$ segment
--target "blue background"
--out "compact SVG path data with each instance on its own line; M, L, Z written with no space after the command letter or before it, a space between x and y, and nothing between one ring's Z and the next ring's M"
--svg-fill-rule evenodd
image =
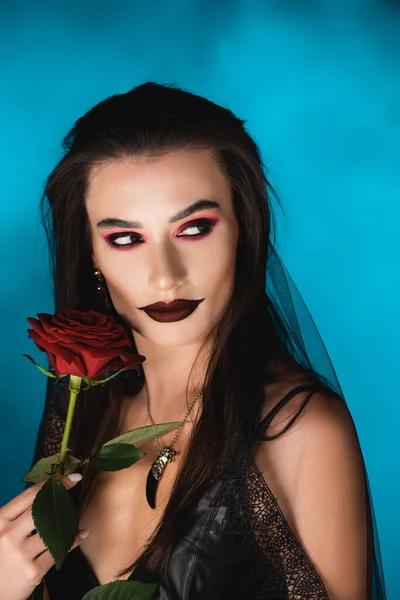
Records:
M27 353L44 365L45 359L28 337L26 317L41 312L53 312L46 246L39 219L38 205L45 178L61 155L60 142L76 118L105 97L129 89L147 80L175 83L231 108L237 115L248 120L248 129L261 147L272 183L277 189L288 218L280 227L280 252L314 318L330 354L356 424L370 479L380 536L388 595L393 600L400 597L397 548L400 531L398 422L399 418L398 370L399 214L400 171L399 3L367 0L317 1L204 1L134 2L70 1L58 9L52 2L16 2L0 9L1 81L0 112L2 139L0 163L1 225L0 249L2 285L0 298L1 330L0 444L1 464L0 505L24 489L21 479L29 468L44 400L45 377L20 354Z

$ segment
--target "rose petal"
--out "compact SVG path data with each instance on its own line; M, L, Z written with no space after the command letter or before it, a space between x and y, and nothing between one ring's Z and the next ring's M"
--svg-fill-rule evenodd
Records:
M109 371L119 370L124 367L137 366L144 361L145 357L134 352L129 336L123 327L110 315L105 315L92 310L84 311L73 309L63 309L52 315L45 313L37 313L38 319L27 318L33 329L27 332L41 351L47 352L50 366L60 374L71 374L95 379L100 378Z

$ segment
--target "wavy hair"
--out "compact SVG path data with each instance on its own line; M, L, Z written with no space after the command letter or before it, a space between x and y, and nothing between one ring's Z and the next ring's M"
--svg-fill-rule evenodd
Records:
M231 110L176 86L149 82L103 100L78 119L63 141L64 155L47 178L41 204L42 219L49 244L54 288L55 310L66 308L104 310L96 291L92 260L91 235L85 204L85 199L92 170L95 166L129 157L158 157L178 149L210 149L218 166L230 182L234 209L239 226L234 289L223 313L203 344L212 344L203 390L202 411L193 429L187 454L182 464L162 519L139 559L118 574L126 574L139 562L150 570L165 569L175 541L184 530L195 507L229 452L229 443L240 431L250 446L257 438L256 428L264 404L266 387L278 379L283 367L320 381L320 375L295 360L290 334L266 290L266 274L269 254L275 243L276 229L271 199L279 200L268 179L258 146L246 130L244 121L235 116ZM144 382L142 374L117 378L101 389L97 387L81 393L71 434L70 446L74 455L87 456L117 434L122 394L138 394ZM89 499L96 472L87 465L82 484L74 490L80 512ZM131 329L112 308L115 317L126 329L135 348Z

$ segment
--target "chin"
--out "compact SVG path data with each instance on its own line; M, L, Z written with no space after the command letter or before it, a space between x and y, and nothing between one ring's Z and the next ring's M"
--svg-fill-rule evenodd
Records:
M154 327L150 332L148 327L146 332L143 327L140 332L134 329L140 335L148 341L153 343L161 347L175 347L188 345L198 343L202 341L208 332L204 327L200 328L194 328L189 332L187 327L177 327L178 323L173 323L169 324L164 324L158 328L160 330L156 331Z
M204 317L199 319L191 319L192 314L187 318L180 321L167 323L161 323L153 320L141 312L140 319L125 318L131 328L134 336L139 335L148 342L161 347L175 347L201 343L210 330L211 324L204 323Z
M134 336L136 335L140 336L145 340L160 347L175 347L201 343L204 339L219 316L214 320L205 318L205 316L194 313L188 317L179 321L164 323L153 320L140 310L136 309L133 317L130 308L121 315L132 330Z

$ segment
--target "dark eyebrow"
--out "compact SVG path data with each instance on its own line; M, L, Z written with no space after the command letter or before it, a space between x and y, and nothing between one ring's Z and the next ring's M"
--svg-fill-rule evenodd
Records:
M174 223L189 216L198 211L209 209L215 209L220 210L221 208L220 204L214 200L204 199L200 199L177 213L168 219L168 223ZM141 222L115 218L105 218L98 222L96 228L103 228L145 228Z

